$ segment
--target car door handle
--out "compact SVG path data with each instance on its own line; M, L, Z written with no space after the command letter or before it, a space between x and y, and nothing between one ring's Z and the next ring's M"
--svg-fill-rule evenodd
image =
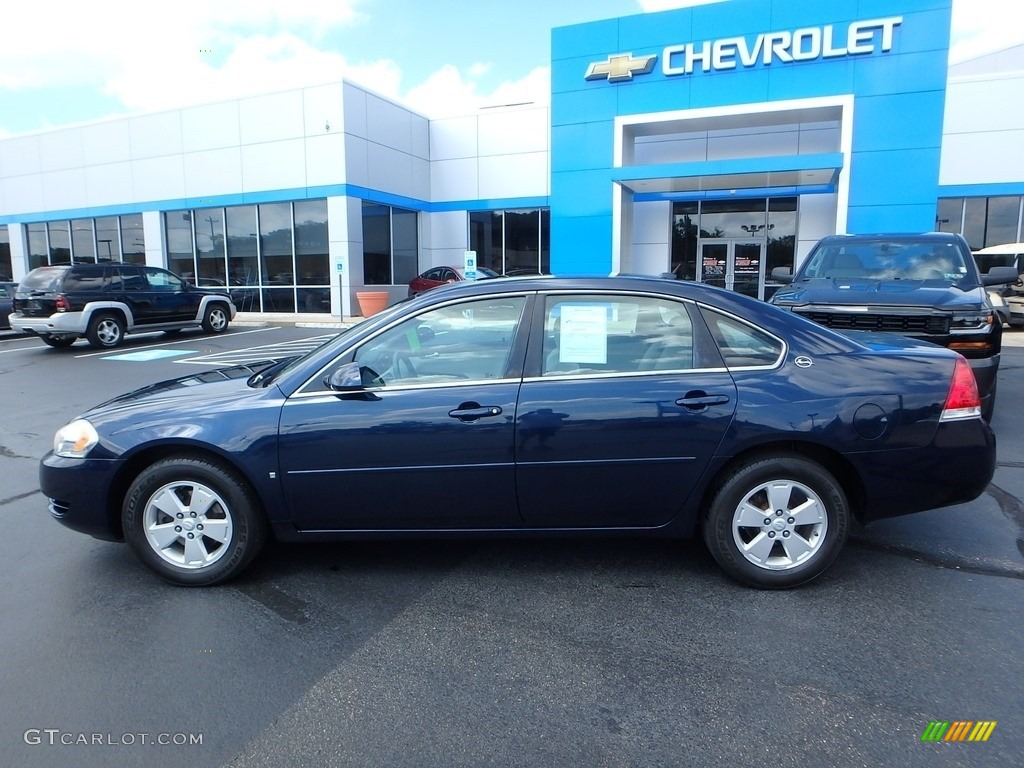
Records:
M729 395L708 395L702 392L693 392L682 398L675 400L676 405L684 407L691 410L702 410L710 406L727 404L730 400Z
M464 403L447 414L451 417L466 422L476 421L481 418L497 416L502 413L502 408L498 406L480 406L476 403Z

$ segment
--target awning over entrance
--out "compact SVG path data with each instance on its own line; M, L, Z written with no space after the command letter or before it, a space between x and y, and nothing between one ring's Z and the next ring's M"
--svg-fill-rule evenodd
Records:
M638 195L668 195L699 192L731 192L741 190L764 190L776 188L785 188L798 194L816 192L833 191L843 166L843 153L828 153L729 159L713 161L674 163L614 168L612 180Z

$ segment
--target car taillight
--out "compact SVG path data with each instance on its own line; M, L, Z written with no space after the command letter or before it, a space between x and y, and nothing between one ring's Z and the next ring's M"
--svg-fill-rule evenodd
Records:
M964 357L958 355L956 360L951 384L941 416L940 421L959 420L980 417L981 413L981 402L975 376L968 363Z
M57 295L55 302L55 307L56 311L61 312L67 312L70 308L69 304L66 298L62 295Z

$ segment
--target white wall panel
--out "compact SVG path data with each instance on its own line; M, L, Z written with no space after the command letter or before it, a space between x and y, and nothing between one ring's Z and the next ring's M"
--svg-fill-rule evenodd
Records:
M656 275L670 270L670 254L667 243L642 243L633 245L632 252L632 264L629 271L640 274L649 275Z
M91 206L112 205L121 204L128 200L135 200L132 178L132 164L128 162L89 166L85 168L86 205Z
M40 170L44 172L81 167L83 162L83 147L82 130L78 128L43 133L39 135L39 146Z
M841 136L839 127L830 127L819 129L809 129L801 128L799 135L799 146L798 150L800 154L833 153L841 151Z
M722 159L796 155L798 151L798 133L794 130L785 132L767 132L755 135L711 136L708 141L708 161L722 160Z
M433 120L430 125L430 157L432 161L440 161L453 159L475 157L478 149L477 120L476 116L468 116Z
M942 157L940 167L940 184L984 184L1020 182L1024 177L1024 129L949 135L943 137Z
M117 120L115 121L82 127L83 149L83 161L86 166L128 161L131 157L130 133L128 120Z
M457 250L461 253L468 249L468 214L464 211L454 211L420 215L429 218L430 224L430 241L426 244L433 249L442 249ZM440 265L445 262L438 262L430 266Z
M365 91L348 83L343 83L344 100L343 104L344 120L344 132L367 139L367 124L366 101L368 96Z
M339 131L317 136L311 136L305 140L305 160L306 186L317 186L333 184L340 184L345 182L345 152L346 136Z
M176 199L185 197L185 182L184 159L180 154L171 156L146 159L133 161L132 174L133 178L132 182L136 201L156 201L168 199Z
M969 132L1017 129L1024 125L1024 73L1017 73L1016 76L962 81L951 80L947 86L943 131L945 135Z
M430 172L430 163L426 160L415 156L411 158L411 168L412 174L410 196L420 200L427 201L431 199Z
M41 174L43 190L43 204L46 209L55 210L82 207L86 198L85 173L81 167L67 170L54 171Z
M368 143L365 139L345 133L345 183L361 186L368 186L369 180L368 157Z
M254 144L302 137L304 133L304 115L303 94L300 89L240 100L238 104L240 132L241 144Z
M411 154L419 158L426 159L430 159L430 125L427 119L415 114L410 114L411 141Z
M478 161L474 158L467 158L435 162L431 163L431 187L434 201L471 200L480 197L478 181Z
M535 196L547 194L548 153L544 152L488 157L480 157L480 198Z
M548 109L530 109L528 110L500 110L483 112L478 117L480 152L481 156L521 153L540 152L548 150Z
M177 154L182 151L182 121L180 111L173 111L128 119L131 149L131 156L136 159Z
M302 89L305 136L319 136L327 134L341 134L344 130L343 85L339 83Z
M368 187L399 195L412 196L412 157L407 154L369 141L367 145L368 159Z
M703 162L707 160L708 143L705 137L697 138L649 141L635 143L634 163L638 165L646 165L668 163Z
M670 242L671 224L671 202L667 201L651 201L633 203L633 244L660 244L664 245Z
M39 135L32 135L7 139L0 142L0 177L19 176L38 173L40 168Z
M372 142L378 143L405 153L412 153L412 116L409 111L372 94L367 94L366 102L367 116L367 138Z
M45 211L43 193L42 176L38 174L13 177L4 180L5 196L5 213L13 214Z
M242 180L241 150L237 147L202 152L188 153L183 156L185 176L185 192L187 197L204 197L209 195L237 193L243 189Z
M814 195L804 195L799 198L798 229L797 236L799 241L807 241L812 244L821 238L836 233L837 196L833 194L818 194Z
M238 101L225 102L181 110L182 149L185 153L228 147L236 147L240 142Z
M301 139L243 146L241 150L241 189L246 192L261 190L288 189L306 186L306 171L305 144Z

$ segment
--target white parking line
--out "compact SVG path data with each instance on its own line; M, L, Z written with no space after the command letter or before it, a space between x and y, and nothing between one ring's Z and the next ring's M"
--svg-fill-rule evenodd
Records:
M311 337L229 351L220 352L177 360L173 362L178 363L222 366L243 364L270 359L281 359L299 354L303 354L319 346L327 340L334 338L337 334L333 333Z
M134 351L179 344L201 344L210 339L210 337L202 336L197 336L170 342L166 342L135 347L131 347L130 351ZM276 330L277 326L272 326L243 331L233 332L214 338L223 338L229 336L235 336L261 332L272 330ZM81 358L104 355L124 353L124 349L118 348L117 350L113 349L109 349L104 351L75 355L76 358Z

